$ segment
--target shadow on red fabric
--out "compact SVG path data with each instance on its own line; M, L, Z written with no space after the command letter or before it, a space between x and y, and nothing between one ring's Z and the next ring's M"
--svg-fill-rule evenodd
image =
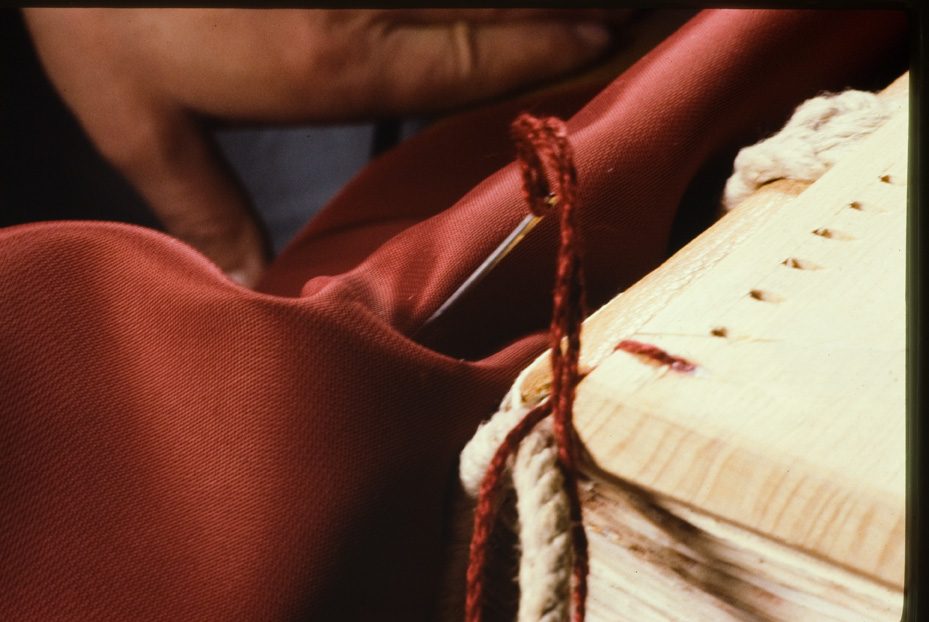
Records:
M442 565L443 514L457 453L483 418L491 414L518 371L546 347L558 224L543 222L503 263L434 325L422 324L526 213L506 128L519 111L504 103L447 120L369 165L275 261L257 292L238 287L196 251L160 233L128 225L88 222L37 223L0 230L0 610L6 620L419 620L431 618ZM594 309L663 261L678 204L696 174L717 153L779 126L799 102L822 91L843 89L877 70L906 43L906 18L895 11L704 11L595 96L581 90L538 102L532 113L566 117L577 164L590 307Z

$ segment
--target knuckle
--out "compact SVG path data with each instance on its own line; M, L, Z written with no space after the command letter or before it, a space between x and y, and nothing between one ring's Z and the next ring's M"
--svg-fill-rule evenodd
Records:
M478 52L475 39L474 25L469 22L459 21L453 25L451 33L451 42L452 48L451 61L453 65L452 75L460 82L465 82L475 74L478 62Z

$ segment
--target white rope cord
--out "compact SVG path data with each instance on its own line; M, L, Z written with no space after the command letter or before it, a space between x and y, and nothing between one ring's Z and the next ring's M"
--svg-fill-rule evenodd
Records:
M561 471L558 467L558 450L549 418L539 423L535 430L521 442L512 470L519 520L519 539L521 546L519 573L520 597L517 622L561 622L569 620L571 597L572 553L570 509Z
M887 101L870 92L848 90L838 94L828 94L811 99L800 105L780 132L754 145L741 149L734 162L734 171L724 189L723 206L726 211L732 210L743 200L764 184L781 178L814 182L887 119L894 110Z
M517 622L568 622L570 614L570 588L572 561L569 502L564 491L563 478L558 466L557 447L549 419L545 419L526 436L510 465L511 482L516 492L520 549L519 579L520 595ZM506 435L530 411L530 406L521 403L517 382L498 412L480 426L475 435L461 453L459 471L464 489L472 498L476 498L484 475L494 454Z
M473 437L461 452L459 467L459 476L464 489L470 497L476 498L480 489L482 480L496 450L503 442L506 435L530 410L526 406L515 408L502 408L488 420L481 424Z

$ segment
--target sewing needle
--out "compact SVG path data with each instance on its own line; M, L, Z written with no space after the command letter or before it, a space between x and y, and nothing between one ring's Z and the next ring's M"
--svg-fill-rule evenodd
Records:
M525 217L507 237L435 312L426 321L424 325L430 323L440 316L468 291L483 279L539 222L543 217L530 213ZM549 199L549 205L554 203L554 199Z

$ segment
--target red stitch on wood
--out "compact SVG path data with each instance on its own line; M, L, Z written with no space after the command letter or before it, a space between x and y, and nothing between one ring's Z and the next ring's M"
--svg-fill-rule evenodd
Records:
M672 355L660 348L651 344L647 344L633 340L622 340L614 349L614 351L619 350L642 356L649 360L665 365L676 371L685 373L695 371L697 367L695 364L681 357Z
M523 181L523 193L532 213L541 216L557 210L560 216L560 242L554 292L554 309L550 328L552 361L551 411L560 464L562 469L572 525L573 567L573 620L583 622L585 615L589 563L587 538L583 529L576 468L576 433L573 426L573 404L576 386L580 377L578 366L581 326L586 312L584 298L584 277L581 264L580 239L576 211L576 191L577 175L565 124L557 118L539 119L523 113L514 122L511 129L517 148L518 160ZM493 523L496 489L506 461L528 429L523 431L520 423L520 435L513 436L515 446L509 443L515 429L499 449L482 484L471 545L466 602L466 622L479 622L481 615L483 570L490 527Z

